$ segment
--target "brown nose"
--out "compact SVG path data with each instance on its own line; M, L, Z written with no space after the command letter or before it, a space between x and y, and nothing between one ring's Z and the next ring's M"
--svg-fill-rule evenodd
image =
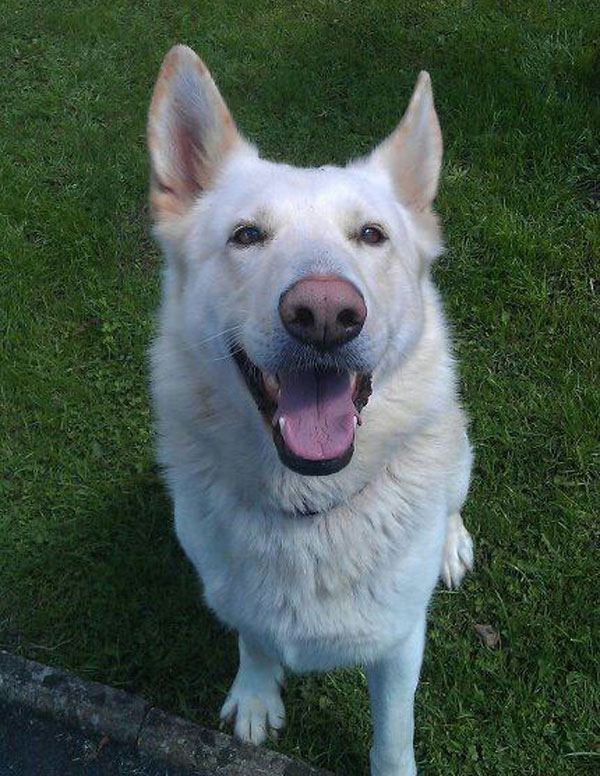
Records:
M362 295L354 285L340 277L329 275L314 275L301 279L280 296L279 313L284 326L291 335L302 342L310 344L320 349L330 350L352 340L360 333L367 315L366 306Z

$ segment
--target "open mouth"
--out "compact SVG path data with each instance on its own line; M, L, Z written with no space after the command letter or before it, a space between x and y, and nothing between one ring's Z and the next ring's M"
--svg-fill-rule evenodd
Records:
M232 355L260 412L273 429L274 443L282 463L292 470L304 475L330 475L344 468L351 460L354 450L355 429L361 422L360 414L371 394L371 374L346 371L285 371L269 374L261 370L251 361L242 349L232 349Z

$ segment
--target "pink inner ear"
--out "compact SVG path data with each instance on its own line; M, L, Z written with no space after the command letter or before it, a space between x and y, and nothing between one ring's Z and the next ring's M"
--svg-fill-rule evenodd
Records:
M237 129L221 96L208 71L194 52L181 45L173 48L165 58L154 92L149 114L148 141L152 162L151 202L155 215L180 215L186 212L193 198L211 185L221 164L240 138Z
M408 107L399 125L394 132L375 149L373 156L379 165L386 168L394 183L398 198L407 206L417 211L425 211L430 207L436 195L443 151L441 131L434 105L430 79L427 73L422 72L419 77Z
M181 122L177 121L173 131L173 140L177 155L178 181L181 196L188 198L198 194L207 184L206 176L202 175L203 166L201 162L203 155L205 158L205 152L199 138L195 138L192 131Z

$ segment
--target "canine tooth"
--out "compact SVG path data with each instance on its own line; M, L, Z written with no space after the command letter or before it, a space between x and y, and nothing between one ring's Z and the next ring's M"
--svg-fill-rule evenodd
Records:
M269 374L263 371L263 379L267 388L268 388L274 392L279 389L279 383L275 375Z
M355 430L358 424L358 419L356 415L353 418L353 422L354 428Z
M281 416L278 421L279 427L282 434L285 426L285 418L282 416Z

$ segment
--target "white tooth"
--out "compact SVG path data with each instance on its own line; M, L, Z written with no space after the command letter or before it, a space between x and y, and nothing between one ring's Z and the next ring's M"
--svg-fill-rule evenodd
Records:
M283 434L283 432L285 425L285 419L282 415L282 417L280 417L278 422L280 430Z
M263 372L263 377L265 384L269 389L273 391L277 391L279 387L279 383L276 376Z
M356 416L356 414L353 418L353 422L354 428L355 430L358 424L358 420Z

